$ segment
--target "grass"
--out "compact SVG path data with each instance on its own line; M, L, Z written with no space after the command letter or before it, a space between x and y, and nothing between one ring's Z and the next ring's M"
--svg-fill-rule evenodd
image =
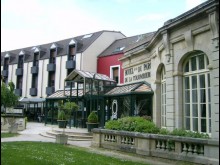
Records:
M20 134L16 133L1 133L1 138L5 138L18 136Z
M70 165L74 164L79 165L95 165L99 164L104 165L144 165L141 163L139 163L105 156L86 151L86 149L74 147L72 145L71 147L54 143L36 142L1 142L1 165L16 164L19 162L19 165L40 165L38 164L47 165Z

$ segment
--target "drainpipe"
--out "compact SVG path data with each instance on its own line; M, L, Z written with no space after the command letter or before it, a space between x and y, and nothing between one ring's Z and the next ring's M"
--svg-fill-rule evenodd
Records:
M43 59L42 68L42 78L41 91L41 96L40 96L42 99L42 95L44 80L43 82L44 74L43 76L44 65L44 61Z

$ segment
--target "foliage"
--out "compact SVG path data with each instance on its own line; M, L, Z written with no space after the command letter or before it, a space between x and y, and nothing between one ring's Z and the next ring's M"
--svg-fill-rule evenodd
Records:
M96 111L92 111L88 117L88 122L91 123L97 123L98 121L98 117L96 113L94 112Z
M175 129L172 131L170 131L164 128L159 129L153 122L149 120L142 117L126 117L116 120L111 120L105 123L105 129L118 130L128 131L135 132L150 133L166 135L179 136L189 137L196 138L209 138L209 135L204 133L195 132L182 129ZM171 147L173 145L171 141L170 143Z
M86 149L73 146L56 144L57 143L39 142L1 142L1 164L17 164L19 163L25 165L25 164L30 165L46 164L51 165L59 165L63 164L68 165L74 164L81 165L95 165L99 164L112 165L136 165L147 164L145 163L140 163L132 161L121 159L114 158L113 156L107 156L95 153Z
M67 118L66 119L66 115L64 111L65 110L59 110L58 113L58 120L66 120Z
M76 111L80 108L79 107L75 102L72 102L68 100L69 101L64 104L62 103L64 102L59 102L59 109L58 116L58 120L61 120L59 119L63 117L64 118L65 118L65 120L70 118L72 111ZM61 113L59 116L59 112L61 112ZM59 117L61 115L62 117Z
M19 96L18 98L18 96L14 94L14 91L15 87L13 82L9 82L7 86L4 82L2 82L1 91L1 105L5 106L4 107L4 108L9 107L13 107L17 105L18 103Z
M111 120L107 122L106 121L105 128L107 129L120 130L129 131L140 132L151 133L155 133L155 134L159 132L159 128L152 122L141 117L126 117L116 120Z

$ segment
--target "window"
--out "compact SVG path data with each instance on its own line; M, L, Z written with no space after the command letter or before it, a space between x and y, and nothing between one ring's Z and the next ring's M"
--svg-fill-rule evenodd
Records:
M38 66L39 60L39 52L35 53L34 54L34 61L33 66Z
M20 76L17 76L17 89L22 89L22 78L24 77Z
M74 60L75 50L75 45L70 45L69 47L69 51L67 52L69 52L68 56L68 60Z
M210 94L211 90L210 83L210 74L208 68L207 70L208 61L207 56L204 54L199 54L191 56L185 63L184 68L184 76L183 80L184 88L184 125L186 130L196 131L201 132L207 133L211 133L211 101Z
M118 83L119 83L119 78L120 80L119 76L121 76L119 74L119 70L120 66L111 66L110 73L110 77Z
M37 75L33 75L32 78L32 88L37 88L38 82L38 76Z
M3 71L4 70L8 70L9 62L9 58L5 58L4 61Z
M23 60L24 56L22 55L20 55L18 61L18 68L23 68Z
M48 86L50 87L54 87L55 85L55 72L49 72L49 77Z
M50 63L54 63L55 64L56 50L57 49L51 49L50 52Z
M166 127L166 75L165 68L164 65L161 71L161 125L162 127Z

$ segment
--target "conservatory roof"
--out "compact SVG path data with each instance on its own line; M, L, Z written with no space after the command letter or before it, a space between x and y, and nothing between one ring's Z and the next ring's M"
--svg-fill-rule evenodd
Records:
M41 103L45 101L45 98L30 98L24 97L20 99L19 98L19 102L24 103Z
M110 78L106 75L92 72L89 71L77 70L76 69L74 70L66 77L65 81L83 81L84 78L99 80L114 82L115 82L114 80Z
M146 82L138 82L136 83L128 84L120 86L118 86L114 88L105 94L105 96L121 95L135 93L153 93L152 88L151 90L150 84L149 84Z
M65 94L64 95L64 90L59 90L55 92L54 93L47 97L47 99L52 99L61 98L65 98L70 96L70 90L65 90ZM72 95L73 97L77 97L77 90L75 89L72 90ZM81 89L78 90L78 94L79 98L81 96L83 96L83 90Z

